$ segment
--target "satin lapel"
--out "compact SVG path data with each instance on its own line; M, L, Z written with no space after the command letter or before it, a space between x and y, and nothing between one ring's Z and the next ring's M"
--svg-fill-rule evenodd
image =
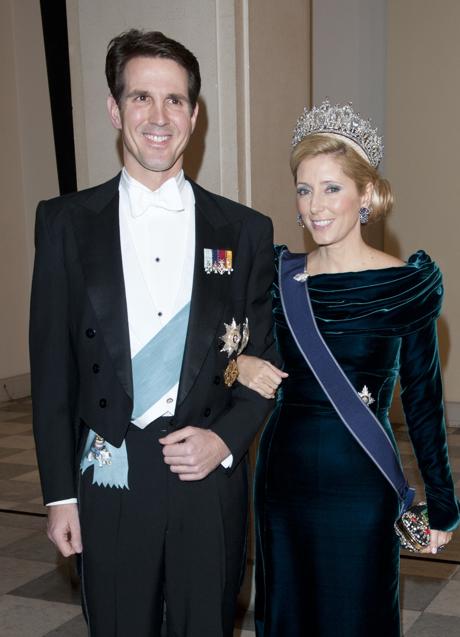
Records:
M194 274L190 315L178 394L178 404L182 403L191 389L201 369L210 347L219 347L218 337L225 332L223 322L230 322L232 317L223 315L225 308L225 304L229 296L232 275L206 274L204 270L204 248L232 250L234 262L239 230L239 225L226 222L221 215L214 215L208 200L204 201L200 195L200 191L195 190L195 223L196 229Z
M89 297L97 318L103 338L113 362L118 377L128 396L133 397L131 358L127 309L122 263L119 229L119 213L118 180L113 180L100 188L104 189L86 203L85 207L74 216L74 225Z

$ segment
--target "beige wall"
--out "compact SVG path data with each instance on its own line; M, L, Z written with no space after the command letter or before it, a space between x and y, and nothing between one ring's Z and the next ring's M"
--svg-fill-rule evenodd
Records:
M312 102L318 104L327 97L334 103L352 102L355 109L370 119L378 128L381 135L385 137L385 94L386 88L387 0L312 0ZM383 222L365 226L363 233L366 240L379 249L383 249L384 235ZM385 175L385 159L380 166L380 171Z
M295 190L289 167L290 143L295 122L303 109L310 101L310 2L306 0L292 0L282 3L275 0L250 0L248 16L249 74L250 85L248 105L250 110L251 200L253 207L270 215L274 222L276 243L287 243L292 251L304 250L304 236L296 224Z
M388 24L387 125L386 145L387 171L396 195L396 210L385 226L385 249L404 258L421 247L438 261L444 273L446 294L442 317L439 323L439 333L444 375L446 399L456 404L448 405L451 421L460 421L459 403L460 399L460 298L458 280L460 257L460 222L458 184L458 150L460 146L460 124L458 116L460 97L459 69L460 59L460 41L458 35L460 20L460 3L456 0L444 0L434 3L429 0L389 0Z
M36 203L40 199L58 194L54 152L39 3L34 0L5 0L0 5L1 74L4 96L0 103L0 120L2 124L2 138L4 151L0 159L0 172L2 195L0 243L0 286L2 298L2 311L0 315L0 399L20 395L27 391L28 380L22 376L29 371L27 333L30 281L33 259L33 228ZM2 387L7 383L7 393Z

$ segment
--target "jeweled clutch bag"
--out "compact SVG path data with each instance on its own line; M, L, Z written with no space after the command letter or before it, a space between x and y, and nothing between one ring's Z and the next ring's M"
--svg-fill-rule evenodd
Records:
M426 502L420 502L410 507L395 523L394 527L402 548L414 552L419 552L429 544L430 540L430 530Z

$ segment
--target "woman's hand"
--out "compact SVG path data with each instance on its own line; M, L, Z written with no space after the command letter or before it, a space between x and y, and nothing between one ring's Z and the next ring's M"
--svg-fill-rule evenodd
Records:
M257 392L262 396L270 399L274 398L276 391L282 380L289 375L268 362L257 357L242 354L237 358L238 370L238 381L245 386Z
M425 553L429 553L436 554L440 548L448 544L452 538L452 532L449 532L431 529L430 536L430 544L420 552Z

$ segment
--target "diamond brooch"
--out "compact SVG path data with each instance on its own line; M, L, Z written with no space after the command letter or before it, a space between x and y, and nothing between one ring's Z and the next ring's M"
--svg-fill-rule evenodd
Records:
M375 402L374 398L373 398L371 393L366 385L364 385L363 389L358 394L362 401L368 406L369 406Z

